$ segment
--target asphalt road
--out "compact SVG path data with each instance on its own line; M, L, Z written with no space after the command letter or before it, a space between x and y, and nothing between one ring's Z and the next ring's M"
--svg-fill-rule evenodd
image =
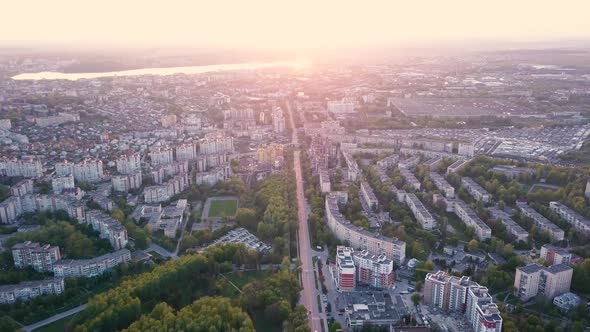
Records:
M54 322L61 319L75 314L83 310L86 306L86 304L83 304L79 306L58 314L57 314L46 319L35 323L31 325L26 326L22 328L23 330L29 332Z
M294 168L296 180L296 187L298 206L298 213L299 229L298 233L299 245L299 252L302 270L302 275L301 275L303 287L301 294L300 302L306 307L309 313L309 319L310 327L312 332L321 332L324 320L323 316L319 311L317 299L318 292L315 287L314 271L307 219L300 159L300 151L296 150L294 153ZM296 146L298 143L298 137L289 101L287 103L287 108L289 115L291 126L293 128L292 137L292 143Z

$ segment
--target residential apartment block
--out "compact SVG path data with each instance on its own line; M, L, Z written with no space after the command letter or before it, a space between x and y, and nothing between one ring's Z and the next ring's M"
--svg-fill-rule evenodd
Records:
M346 192L332 192L326 195L325 201L327 222L330 229L339 240L344 241L348 241L353 248L357 248L361 250L368 250L371 254L378 255L382 254L400 266L405 260L405 242L398 239L385 237L382 235L370 232L360 227L354 225L343 216L339 209L339 203L345 204L348 198Z
M66 161L55 164L55 172L56 176L61 177L72 175L76 181L86 182L91 183L100 181L104 178L103 164L101 160L85 159L78 163L73 163Z
M507 213L500 209L496 207L491 207L487 209L490 211L492 218L502 223L506 229L506 230L517 242L522 241L526 242L528 239L529 233L513 220Z
M342 246L338 246L336 254L336 281L337 287L339 291L351 291L355 290L356 282L356 268L352 257L354 252L352 248Z
M491 231L490 227L483 222L479 217L471 208L468 204L463 201L457 198L454 202L454 210L456 215L463 221L466 226L473 228L478 239L482 241L491 238Z
M549 206L551 211L552 211L578 231L588 235L590 235L590 220L589 220L570 208L565 205L555 201L551 201Z
M480 201L484 203L488 203L491 202L491 195L482 187L478 184L472 179L468 177L462 177L461 182L462 186L472 195L475 200Z
M49 245L51 244L41 245L35 242L27 241L25 242L15 244L12 248L12 254L15 267L20 268L24 268L30 266L38 272L51 272L53 269L53 263L61 259L59 247Z
M560 241L564 239L564 231L552 222L536 211L525 203L517 203L518 207L520 211L521 215L529 218L533 221L537 228L542 231L547 233L553 241Z
M500 332L502 329L502 318L498 309L487 289L472 281L466 276L458 277L449 275L443 271L434 272L426 275L423 292L424 296L424 303L446 311L464 314L474 331L481 332Z
M430 230L435 227L436 223L433 217L423 204L414 193L407 193L405 196L405 202L408 206L414 215L416 219L423 229Z
M55 262L53 270L55 277L94 277L100 275L109 270L121 264L131 260L131 252L127 249L121 249L121 250L90 259L76 260L62 260Z
M573 269L565 264L556 264L546 268L539 264L534 263L516 269L514 285L514 294L523 301L527 301L539 294L551 300L556 296L569 292L573 273Z
M109 240L114 249L118 250L124 248L128 242L128 236L126 228L121 223L102 211L94 210L86 212L86 222L91 225L93 229L99 233L100 238Z
M435 186L441 191L446 198L450 198L451 199L455 197L455 191L454 187L449 184L442 175L439 174L435 172L431 172L430 174L430 178Z
M572 255L567 249L559 247L549 244L544 244L541 248L540 254L540 258L545 260L549 265L561 264L570 265L572 257Z
M0 285L0 304L10 304L19 301L27 301L38 296L45 295L58 295L64 292L65 288L64 279L63 277L57 277L49 279L31 281L27 281L12 285Z
M9 188L12 196L21 197L27 194L29 194L33 193L34 182L30 179L25 179L18 182Z
M17 177L36 178L40 178L43 174L43 170L41 162L39 159L33 156L23 156L21 159L1 157L0 160L0 176Z

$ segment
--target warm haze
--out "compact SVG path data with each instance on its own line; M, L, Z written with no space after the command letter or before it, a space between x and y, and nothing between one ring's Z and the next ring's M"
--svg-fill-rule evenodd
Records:
M590 36L590 1L575 0L560 4L553 1L522 0L518 1L480 1L460 0L438 1L270 1L259 0L245 1L126 1L107 0L92 2L68 0L42 1L5 1L2 6L4 14L0 24L0 42L50 42L93 44L148 45L168 45L295 49L366 46L389 46L399 44L482 39L518 41L578 39Z

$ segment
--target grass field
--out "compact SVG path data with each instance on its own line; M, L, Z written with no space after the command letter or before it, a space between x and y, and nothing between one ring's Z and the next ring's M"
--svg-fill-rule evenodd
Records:
M235 216L238 206L238 201L234 199L229 199L227 200L215 200L211 201L211 204L208 215L210 217L231 217Z
M34 332L61 332L65 331L66 324L72 320L76 317L76 315L72 315L61 319L49 324L34 330Z

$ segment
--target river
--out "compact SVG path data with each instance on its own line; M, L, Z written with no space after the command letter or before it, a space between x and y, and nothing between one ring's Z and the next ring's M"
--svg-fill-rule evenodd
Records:
M196 66L174 67L148 68L119 71L82 73L41 72L33 73L24 73L13 76L12 79L17 80L70 80L89 79L109 77L138 76L145 75L156 75L160 76L178 74L182 73L187 74L196 74L221 71L250 70L277 67L292 67L297 68L308 65L301 62L249 62L246 63L210 65Z

